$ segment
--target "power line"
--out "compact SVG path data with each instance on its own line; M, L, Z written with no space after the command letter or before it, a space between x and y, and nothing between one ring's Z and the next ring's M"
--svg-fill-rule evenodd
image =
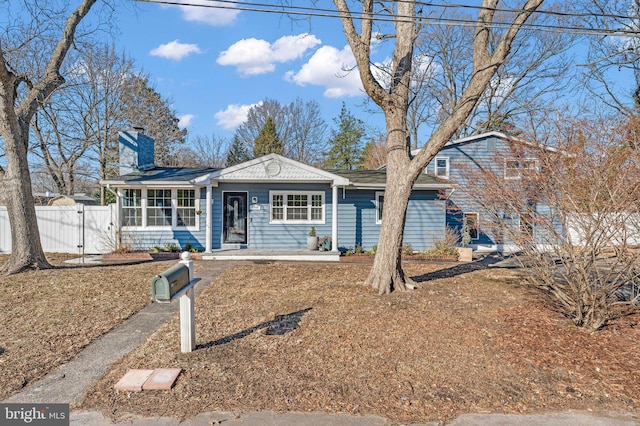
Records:
M231 0L207 0L210 4L184 2L179 0L135 0L140 2L193 7L254 12L284 14L296 16L336 18L341 18L342 14L339 10L321 8L265 3L244 2ZM609 29L529 23L525 23L520 28L524 30L536 30L548 32L558 32L582 35L598 35L618 37L639 37L640 33L636 30L622 29ZM468 27L474 27L478 25L477 21L463 18L447 18L443 17L433 18L421 16L414 18L404 15L391 15L373 12L367 15L379 22L413 22L417 20L426 24ZM533 13L570 17L607 17L633 20L638 18L620 15L579 14L575 13L548 11L533 11ZM417 2L417 4L430 7L441 7L451 8L455 7L476 9L480 10L487 9L480 6L472 6L456 4L439 5L423 2ZM501 22L493 22L485 26L490 28L503 29L510 27L510 23ZM502 12L517 13L523 11L519 9L496 9L491 10ZM354 19L364 19L351 13L350 17ZM409 0L396 0L403 3Z

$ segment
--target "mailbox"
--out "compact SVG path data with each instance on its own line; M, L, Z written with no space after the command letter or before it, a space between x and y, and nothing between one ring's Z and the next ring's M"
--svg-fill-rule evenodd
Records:
M152 298L153 301L162 302L169 302L174 295L190 284L189 270L186 265L179 263L152 278L151 282Z

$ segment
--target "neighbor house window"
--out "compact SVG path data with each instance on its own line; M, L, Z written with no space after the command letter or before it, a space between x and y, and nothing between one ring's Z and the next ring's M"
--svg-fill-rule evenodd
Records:
M125 226L142 226L142 189L124 189L122 193L123 194L122 201L122 224Z
M464 213L463 218L463 222L466 226L468 230L470 236L472 240L477 240L479 237L479 213Z
M384 203L384 192L376 192L376 224L381 224L382 222L382 218Z
M435 162L435 176L438 177L448 179L449 177L449 171L450 165L448 157L436 157Z
M521 160L505 160L504 167L504 175L505 179L520 179L522 176L522 171L535 171L537 168L537 161L534 159L525 159Z
M176 210L177 216L177 227L182 227L195 226L196 222L196 214L195 191L194 189L177 189L177 206Z
M198 228L197 213L199 199L196 198L196 189L136 189L128 188L122 190L122 225L133 227Z
M270 222L305 223L324 223L324 192L290 192L270 191L271 207L271 215Z

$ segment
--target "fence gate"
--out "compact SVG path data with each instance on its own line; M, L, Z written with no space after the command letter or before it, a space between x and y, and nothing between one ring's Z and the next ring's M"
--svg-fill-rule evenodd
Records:
M99 254L111 251L114 238L114 228L113 224L114 206L86 206L80 203L74 206L56 206L36 207L36 213L42 246L45 252L58 252L84 254ZM9 221L6 207L0 207L0 253L11 253L11 237Z

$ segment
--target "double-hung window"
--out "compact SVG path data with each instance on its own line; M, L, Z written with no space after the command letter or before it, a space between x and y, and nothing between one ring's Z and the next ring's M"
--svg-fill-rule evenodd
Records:
M195 189L177 189L177 206L176 210L177 216L177 221L176 225L179 227L191 227L196 225L196 214L195 193Z
M122 224L125 226L142 226L142 189L123 189L122 206Z
M171 194L171 190L167 189L147 189L147 226L172 226L172 215Z
M161 188L137 189L127 188L122 190L122 225L130 227L197 228L198 224L197 208L198 202L195 189L175 189Z
M435 157L435 176L440 178L449 179L450 162L448 157Z
M537 160L533 159L524 159L522 160L505 160L504 165L504 179L521 179L523 170L527 172L537 171Z
M324 223L324 213L325 209L324 200L324 192L314 192L270 191L270 207L271 205L270 220L271 223Z

